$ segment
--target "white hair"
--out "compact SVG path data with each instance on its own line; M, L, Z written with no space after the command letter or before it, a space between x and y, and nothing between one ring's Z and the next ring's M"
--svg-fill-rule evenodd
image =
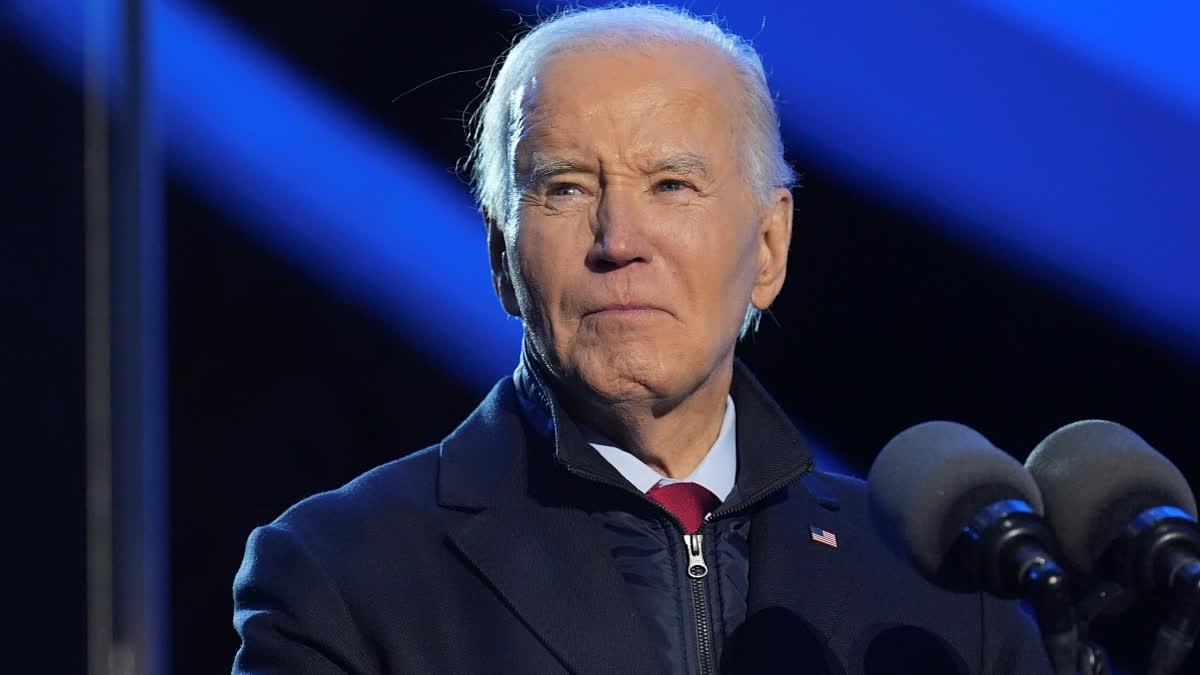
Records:
M723 29L716 22L695 16L683 9L660 5L638 4L562 11L540 23L512 46L491 84L490 91L473 117L471 170L474 193L484 215L506 228L514 214L517 195L514 174L515 151L522 124L521 105L525 87L538 69L550 57L570 49L602 50L643 48L650 45L687 43L711 46L727 56L742 87L745 105L742 117L746 139L743 161L746 178L762 204L766 202L775 189L792 187L796 175L785 160L777 115L760 57L748 41ZM742 336L759 322L760 311L750 303L742 327Z

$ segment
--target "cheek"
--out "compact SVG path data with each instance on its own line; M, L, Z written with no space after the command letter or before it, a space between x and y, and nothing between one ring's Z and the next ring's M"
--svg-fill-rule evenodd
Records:
M518 226L515 241L515 249L518 253L517 275L524 290L525 302L532 302L538 314L548 314L549 310L562 296L567 279L568 243L565 236L569 234L569 228L559 227L557 223L545 223L531 218Z
M693 259L699 261L700 279L715 297L726 298L748 294L751 286L757 277L758 241L756 224L746 222L743 212L722 215L707 226L698 230L703 233L694 244L696 254Z
M745 225L745 229L736 242L738 278L743 283L745 292L749 293L753 285L757 281L759 274L760 252L762 242L758 222L752 222Z
M745 291L749 292L749 285L756 281L761 237L756 205L750 195L746 194L739 199L736 208L731 208L724 215L727 228L723 229L725 240L722 245L729 258L729 273L732 281L739 282L746 286Z
M750 302L754 285L758 277L758 249L756 231L749 224L726 220L724 231L707 244L704 267L706 271L699 279L705 297L700 301L709 305L707 313L710 318L712 330L723 336L739 330Z

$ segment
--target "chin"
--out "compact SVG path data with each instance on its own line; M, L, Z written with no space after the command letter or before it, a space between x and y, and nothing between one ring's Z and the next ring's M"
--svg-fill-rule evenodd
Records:
M602 399L613 402L673 398L690 388L689 367L678 358L678 353L660 349L642 348L635 344L624 343L609 349L593 349L575 359L575 374L582 385Z

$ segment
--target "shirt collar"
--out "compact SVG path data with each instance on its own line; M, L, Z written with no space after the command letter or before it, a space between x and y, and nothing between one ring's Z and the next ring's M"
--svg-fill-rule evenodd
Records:
M791 420L741 361L735 357L729 395L737 404L737 425L732 425L735 449L734 469L728 473L735 478L734 488L725 499L724 504L742 504L761 500L799 476L813 469L812 454L806 442ZM604 483L634 492L638 489L594 448L586 442L579 428L559 406L542 367L532 358L533 350L527 335L522 347L520 362L513 375L522 414L528 425L527 430L548 443L548 449L562 468L583 478Z
M678 480L665 477L647 465L634 455L613 445L590 429L583 430L584 436L591 446L635 487L643 493L655 486L683 482L692 482L703 486L724 502L733 488L736 480L737 457L736 450L736 412L732 397L727 395L724 415L719 434L713 445L697 467L686 477Z

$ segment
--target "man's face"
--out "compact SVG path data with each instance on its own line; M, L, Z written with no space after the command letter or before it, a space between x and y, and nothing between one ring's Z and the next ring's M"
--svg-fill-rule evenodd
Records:
M516 150L515 181L520 197L510 222L491 231L493 265L507 310L522 317L538 354L558 378L606 401L679 401L730 366L737 336L750 301L764 309L782 285L791 215L791 194L782 189L764 206L749 186L743 165L741 92L730 64L718 52L701 46L681 45L622 51L578 51L559 54L543 65L524 92L522 134Z

